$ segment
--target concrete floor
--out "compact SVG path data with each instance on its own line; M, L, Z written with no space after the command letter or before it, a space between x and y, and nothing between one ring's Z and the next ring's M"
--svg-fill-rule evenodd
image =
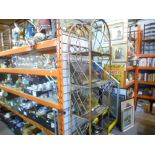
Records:
M113 129L113 130L112 134L117 135L155 135L155 115L150 114L148 113L136 112L135 115L135 123L134 127L133 127L127 131L125 132L120 132L117 128Z
M139 113L135 113L135 123L134 127L125 132L120 132L117 128L113 129L113 130L112 134L117 135L155 135L155 115L150 114L146 113L142 113L138 112ZM6 124L1 121L0 122L0 135L14 135L14 133L8 128Z
M8 128L6 124L1 121L0 122L0 135L14 135L14 133Z

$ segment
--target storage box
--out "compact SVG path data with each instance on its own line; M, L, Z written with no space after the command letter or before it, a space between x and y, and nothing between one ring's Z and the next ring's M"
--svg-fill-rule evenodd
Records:
M43 94L46 94L50 91L52 90L42 91L35 91L27 89L25 89L24 92L25 93L29 94L33 96L38 97Z
M155 103L153 103L152 106L152 114L154 114L155 116Z
M23 135L30 135L35 134L41 130L38 129L34 126L30 126L28 127L23 129Z
M150 111L150 105L142 105L142 109L143 108L145 113L149 113Z
M148 113L150 112L151 105L150 107L151 103L147 100L139 99L137 102L137 110L135 111L139 112L143 112Z

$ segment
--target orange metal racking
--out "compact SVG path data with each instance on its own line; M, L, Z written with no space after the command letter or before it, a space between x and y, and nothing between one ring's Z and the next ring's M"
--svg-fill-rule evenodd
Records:
M131 66L127 66L126 70L128 71L133 70L135 70L135 67Z
M155 57L155 54L138 54L136 55L139 59L140 58L153 57Z
M58 103L55 103L41 99L42 98L35 97L31 95L25 93L21 91L11 88L5 87L7 86L0 85L0 89L3 89L5 91L21 97L25 98L38 103L45 106L54 108L60 110L61 110L60 105L59 107Z
M125 77L124 75L125 79L124 77L124 88L127 88L131 86L136 82L136 77L137 79L136 75L135 73L135 78L134 82L132 81L131 83L127 84L126 83L126 76L128 71L134 71L134 69L136 73L136 67L132 66L128 66L127 65L126 70L124 73ZM137 34L136 45L137 43L136 50L136 54L138 50L139 52L140 50L140 46L141 42L140 38L141 40L141 33L142 35L141 30L140 26L139 25L137 30Z
M60 24L60 21L58 21L57 24L57 52L58 68L58 75L59 73L58 80L58 90L59 102L58 100L59 104L59 105L62 111L64 110L64 102L63 87L63 68L62 53L62 32ZM60 134L62 134L63 136L64 132L64 116L62 113L59 118L60 118Z
M134 80L130 82L131 83L126 84L125 88L127 89L128 88L134 84L136 82Z
M53 53L56 52L57 40L58 39L54 39L50 40L47 40L36 44L33 50L30 46L25 46L14 49L7 50L2 52L0 52L0 57L9 56L15 54L19 54L26 53L34 51L52 51Z
M123 88L127 89L128 88L134 84L134 81L132 81L128 83L126 83L127 72L130 71L135 70L135 67L129 66L128 65L125 72L124 70L124 87Z
M151 85L155 85L155 82L142 81L138 81L138 84L142 84Z
M138 79L138 67L134 66L136 67L132 66L127 66L126 69L125 73L124 71L125 77L124 88L126 88L126 89L133 85L135 86L134 89L134 96L135 110L136 108L137 97L138 85L137 86ZM140 57L141 43L142 45L141 39L142 41L142 31L140 26L138 26L137 31L136 46L136 55L137 59L139 55ZM127 85L126 82L126 75L128 71L135 71L135 79L129 83Z
M138 66L136 67L135 76L135 88L134 92L135 96L135 110L137 105L137 100L138 98L151 100L155 100L155 97L153 96L149 96L139 95L138 92L138 88L139 84L151 85L155 85L155 83L153 82L142 81L138 81L139 73L140 70L155 70L155 67L150 67ZM143 40L142 37L142 30L140 26L138 28L137 46L136 57L139 58L146 58L155 57L155 54L142 54L140 53L142 46L142 42L154 42L155 40L155 39L147 39Z
M127 72L130 71L135 70L135 67L131 66L127 66L126 69L126 71L124 71L124 88L126 89L134 84L134 82L132 80L130 83L126 83Z
M57 57L58 64L58 68L54 70L36 69L24 69L6 68L2 68L0 69L0 73L4 73L23 74L27 74L43 76L44 75L50 76L57 77L58 85L58 103L53 103L49 101L44 100L37 97L32 96L15 89L6 87L2 85L0 85L0 89L2 89L8 92L16 95L36 102L42 105L57 109L58 110L62 111L64 110L63 101L63 64L62 59L61 30L60 23L58 19L57 21L57 38L50 40L43 41L35 45L34 49L32 49L28 46L21 47L0 52L0 57L11 56L9 55L18 54L22 54L32 52L54 53L56 53ZM0 105L3 106L16 114L21 117L25 120L43 130L48 134L53 134L52 132L35 122L24 116L20 114L16 111L10 107L1 102L0 101ZM60 134L64 134L64 121L63 112L60 112L60 121L59 119L60 125Z
M58 70L56 69L52 70L38 69L24 69L10 68L0 68L0 73L5 73L20 74L26 74L37 75L42 76L46 75L49 76L58 77L59 73L58 75Z
M137 95L138 98L151 100L155 100L155 97L153 96L149 96Z
M137 36L136 47L137 47L136 50L136 58L138 54L139 56L140 54L140 53L142 45L142 31L141 26L138 26L137 32ZM134 92L134 96L135 110L137 106L137 100L138 96L137 91L138 93L138 83L139 71L137 65L135 68L135 83Z
M137 70L155 70L155 67L137 67Z

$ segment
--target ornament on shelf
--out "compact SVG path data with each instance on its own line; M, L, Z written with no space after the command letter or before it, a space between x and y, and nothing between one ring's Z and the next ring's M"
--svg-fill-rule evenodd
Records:
M12 79L11 74L7 74L7 78L5 79L4 84L11 85L13 84L13 80Z
M7 97L8 95L8 93L3 90L1 90L0 93L0 99L3 99Z
M28 20L27 23L25 31L25 38L28 39L32 39L35 34L36 29L35 31L36 28L32 21L30 20Z
M18 47L19 43L19 39L20 29L17 23L14 23L14 27L15 26L12 31L12 36L13 44L13 48L14 48Z
M18 75L18 78L15 85L16 85L17 88L22 88L23 86L22 79L22 75Z
M37 28L39 32L45 34L45 35L47 39L51 37L52 34L51 23L50 19L38 19L37 22Z

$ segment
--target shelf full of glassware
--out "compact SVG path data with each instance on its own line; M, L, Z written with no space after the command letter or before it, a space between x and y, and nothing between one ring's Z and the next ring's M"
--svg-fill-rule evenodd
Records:
M46 29L46 33L38 32L37 27L33 22L33 20L26 20L22 23L14 22L11 28L10 25L5 32L0 32L1 36L0 43L1 41L0 64L0 72L1 76L0 81L0 91L2 96L5 93L20 97L26 99L25 104L31 107L34 103L39 105L37 110L39 110L44 113L46 110L46 117L48 113L52 120L55 114L50 115L51 109L55 112L56 116L55 127L58 131L54 130L46 129L46 127L40 125L34 120L33 120L26 115L20 113L7 104L3 100L0 105L14 112L16 111L16 114L27 120L38 127L43 130L48 134L64 134L64 109L63 102L64 104L63 95L63 64L62 60L61 37L61 30L60 21L51 19L52 20L47 20L39 21L39 23L43 22L47 23L48 21L51 25ZM28 38L29 33L33 31L34 35L31 34L31 38ZM7 46L4 44L9 42L9 48L6 49ZM7 36L4 33L9 32ZM23 37L23 32L24 34L25 37ZM53 36L51 35L53 31ZM36 113L38 111L33 111Z

